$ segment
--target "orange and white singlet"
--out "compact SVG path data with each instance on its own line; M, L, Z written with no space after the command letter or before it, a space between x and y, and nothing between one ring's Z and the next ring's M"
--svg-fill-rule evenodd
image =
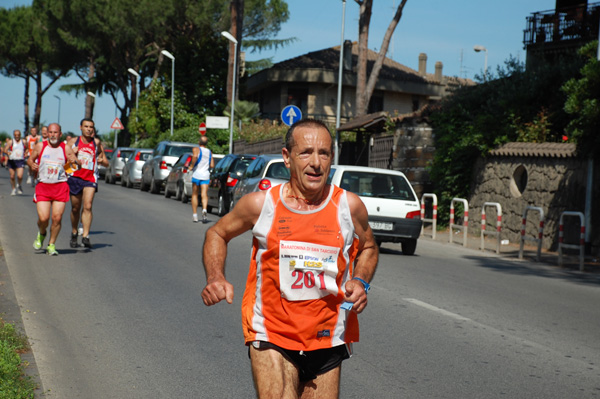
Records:
M59 146L55 148L50 145L48 141L45 141L41 151L37 160L39 164L38 175L37 177L38 181L42 183L53 184L67 181L67 176L64 169L64 166L66 162L65 143L61 142Z
M27 137L27 141L28 149L30 154L32 153L35 146L39 140L39 138L38 136L34 137L30 135Z
M252 231L254 236L250 268L242 305L242 319L246 344L257 340L270 342L285 349L311 351L359 341L358 321L355 313L339 309L344 300L344 285L352 276L354 260L357 252L358 238L355 232L345 191L331 184L328 197L319 208L309 211L299 211L290 208L282 199L283 185L278 185L268 190L261 213Z

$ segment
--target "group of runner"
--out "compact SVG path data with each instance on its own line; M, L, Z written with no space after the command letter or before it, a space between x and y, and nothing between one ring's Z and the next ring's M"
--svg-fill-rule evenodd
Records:
M50 236L46 250L48 255L59 255L55 245L60 229L63 215L67 202L71 201L71 235L70 244L71 248L78 248L78 229L81 221L82 227L82 245L87 248L92 248L89 236L92 219L92 203L97 190L98 174L98 165L109 166L101 142L95 135L95 128L93 120L85 118L80 122L81 136L69 138L65 141L61 141L62 135L61 125L54 123L42 128L42 137L37 138L37 128L32 128L29 136L23 141L19 130L13 131L13 140L9 139L3 149L8 158L7 163L11 178L12 195L22 194L21 184L25 163L29 168L28 182L36 187L33 201L36 205L38 216L38 232L32 247L37 250L42 249L50 225Z

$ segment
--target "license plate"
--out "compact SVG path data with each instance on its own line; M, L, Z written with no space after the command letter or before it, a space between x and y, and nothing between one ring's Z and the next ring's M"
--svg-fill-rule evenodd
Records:
M375 222L369 221L369 223L370 227L374 230L379 230L392 231L393 229L393 223L385 222Z

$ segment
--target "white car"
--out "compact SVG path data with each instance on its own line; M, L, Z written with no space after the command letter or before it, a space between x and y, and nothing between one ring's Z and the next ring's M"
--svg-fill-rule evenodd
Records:
M401 242L402 252L405 255L413 255L417 245L417 240L420 235L422 224L420 217L420 203L411 185L403 173L394 170L346 165L335 165L331 167L330 182L359 196L367 208L369 223L379 246L383 242Z

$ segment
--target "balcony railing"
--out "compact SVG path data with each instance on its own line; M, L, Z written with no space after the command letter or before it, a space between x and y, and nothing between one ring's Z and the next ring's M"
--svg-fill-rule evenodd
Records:
M556 43L561 41L574 40L578 40L589 41L598 38L600 10L600 2L579 6L546 11L536 12L527 18L527 27L524 31L524 43L526 49L529 45L545 43Z

